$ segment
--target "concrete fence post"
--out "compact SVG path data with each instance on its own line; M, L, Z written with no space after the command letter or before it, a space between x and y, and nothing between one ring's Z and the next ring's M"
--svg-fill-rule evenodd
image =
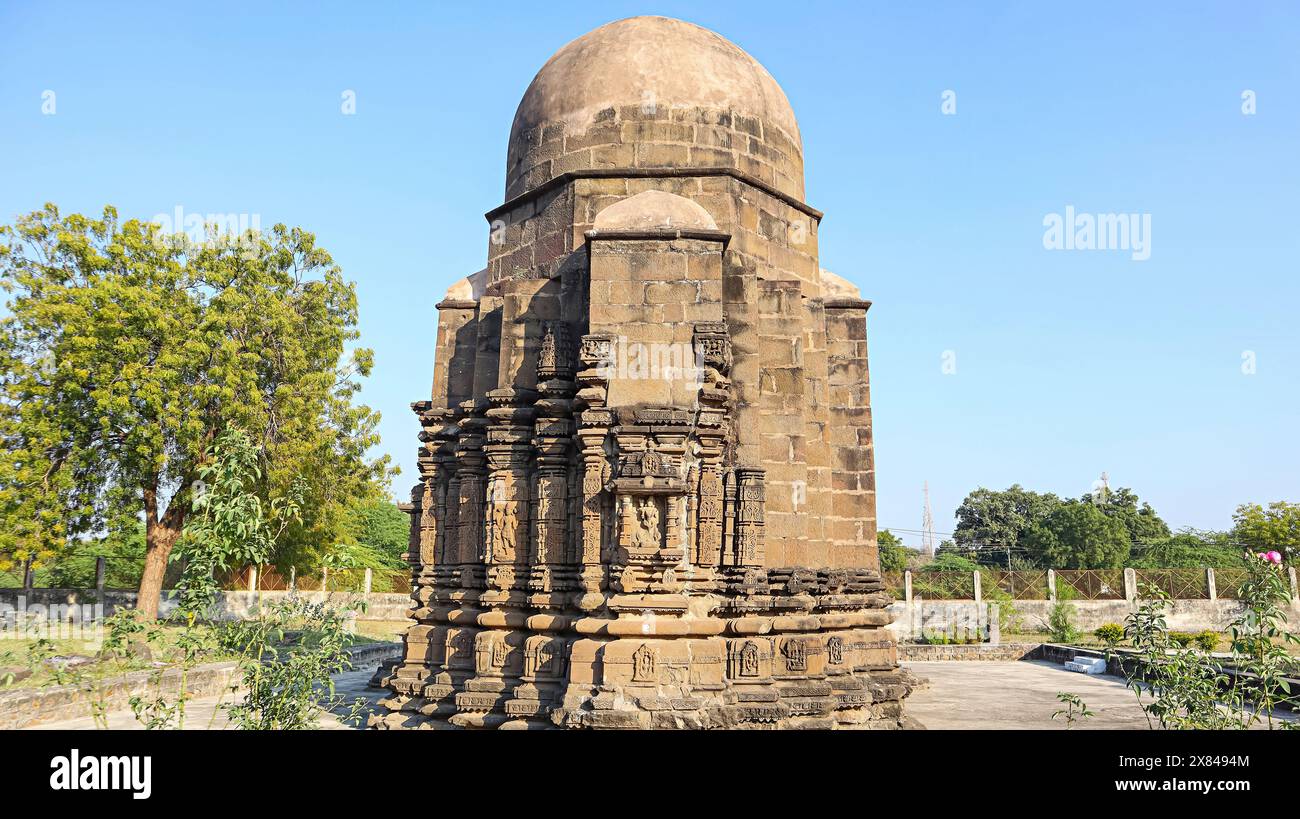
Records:
M289 586L289 590L292 592L296 591L296 567L292 566L290 567Z
M1123 573L1124 583L1124 592L1126 601L1131 603L1137 599L1137 590L1136 571L1131 568L1125 568Z
M23 564L23 588L26 592L34 588L34 572L32 558L27 558Z
M905 602L909 603L909 604L913 602L912 578L912 572L909 570L905 570L903 578L904 584ZM1293 582L1293 589L1294 587L1294 580Z
M371 568L366 568L364 572L363 591L363 597L368 598L371 593L373 577L373 572Z
M1294 566L1290 566L1288 569L1288 574L1292 598L1294 600L1300 600L1300 591L1297 586L1297 575Z
M1209 601L1217 601L1217 592L1214 568L1206 567L1207 596Z
M325 595L327 594L328 588L329 571L327 567L323 567L322 570L322 579L321 586L322 600L325 599Z
M1048 568L1047 573L1048 597L1049 601L1055 602L1057 598L1056 581L1056 575L1054 569Z
M258 570L256 566L249 566L248 585L247 591L253 592L257 590L258 586Z
M96 560L95 578L96 596L98 601L101 605L105 605L106 565L106 558L100 555Z
M982 600L981 575L980 571L977 570L973 572L973 598L976 603L980 603Z

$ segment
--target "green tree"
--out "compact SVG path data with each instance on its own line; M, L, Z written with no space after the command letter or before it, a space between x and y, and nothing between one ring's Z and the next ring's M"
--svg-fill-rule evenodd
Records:
M1238 546L1256 552L1279 551L1287 563L1293 563L1300 552L1300 503L1290 503L1283 501L1269 503L1267 508L1254 504L1244 504L1238 507L1234 515L1233 540Z
M905 547L899 538L886 529L879 532L877 538L881 571L895 573L905 571L909 564L909 560L920 553L915 550Z
M1091 503L1070 501L1062 504L1026 534L1025 544L1040 565L1070 569L1122 567L1130 552L1130 543L1128 531L1120 520L1108 516Z
M249 432L264 466L257 490L262 497L287 496L300 476L302 513L282 538L289 549L338 539L352 498L368 495L388 474L387 458L371 460L366 453L376 442L377 413L352 401L373 361L369 349L344 350L358 335L355 291L310 233L277 225L268 233L197 243L161 234L156 226L134 220L121 222L112 206L99 219L61 214L53 204L0 229L0 282L10 296L0 332L0 439L0 554L6 559L49 559L75 540L138 518L144 521L146 553L138 606L147 616L156 616L164 570L191 508L192 493L210 446L221 432L234 426Z
M1041 521L1062 502L1055 494L1033 492L1015 484L1002 492L981 487L968 494L956 511L957 523L953 538L957 545L967 550L976 550L981 562L987 565L1006 565L1008 550L1014 553L1028 530Z
M1109 517L1115 518L1124 524L1132 543L1147 543L1169 537L1171 533L1169 527L1156 513L1149 503L1143 502L1139 505L1139 497L1129 488L1122 488L1095 495L1090 493L1082 496L1081 501L1092 503Z
M940 550L936 555L935 559L920 569L921 572L973 572L981 567L975 562L952 552Z
M384 556L389 564L404 565L403 556L410 545L411 517L389 500L375 500L356 504L351 511L349 530L356 543Z
M1141 544L1128 564L1136 568L1224 568L1240 566L1242 550L1231 543L1227 533L1188 529L1169 536Z

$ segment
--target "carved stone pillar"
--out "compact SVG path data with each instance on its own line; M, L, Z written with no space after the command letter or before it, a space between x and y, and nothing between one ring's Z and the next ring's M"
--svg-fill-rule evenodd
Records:
M460 422L461 433L456 448L457 509L454 547L449 545L447 550L455 552L455 568L461 589L484 588L484 543L486 458L485 449L487 419L482 415L486 408L467 401L465 417Z
M435 585L438 578L447 576L449 559L446 546L449 532L448 489L455 472L455 447L458 430L455 421L456 410L421 407L421 403L414 406L419 413L422 427L420 438L425 444L418 461L423 489L419 506L418 530L419 570L414 582L420 587ZM420 596L420 601L427 604L428 596Z
M727 439L730 432L727 420L731 394L728 378L732 362L730 338L724 322L699 322L694 325L693 340L700 385L699 399L700 411L696 426L696 452L699 468L696 496L696 518L693 560L697 566L715 569L722 564L724 549L724 517L728 512L724 499L724 461Z
M578 602L580 610L589 611L604 605L603 589L607 581L606 554L610 547L605 536L610 527L609 495L605 490L610 474L607 441L613 422L613 413L605 407L608 391L608 381L613 364L615 337L605 334L583 335L579 347L577 380L580 387L576 405L583 410L577 416L579 428L576 433L580 445L581 471L581 528L576 539L581 595Z
M487 568L486 583L489 591L480 598L483 602L500 603L510 600L522 601L522 596L509 594L512 590L526 587L531 534L530 520L531 500L529 473L532 460L532 422L535 411L531 405L532 395L519 390L504 389L488 392L492 406L487 412L489 423L485 448L489 470L485 499L487 504L486 531L487 544L481 556Z
M736 469L737 480L735 565L745 567L762 567L765 560L764 535L764 505L765 501L764 480L764 470L752 467L741 467Z
M555 321L546 323L537 365L539 400L534 404L538 414L532 442L536 455L534 525L528 587L530 591L544 594L576 586L576 574L569 550L569 493L573 423L570 417L576 388L573 379L572 355L566 323ZM536 600L535 604L550 608L544 600Z

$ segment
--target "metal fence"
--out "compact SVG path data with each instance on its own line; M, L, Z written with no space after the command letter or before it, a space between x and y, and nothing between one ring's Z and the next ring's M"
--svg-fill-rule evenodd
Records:
M912 573L912 595L930 599L973 600L975 588L974 573L966 572L937 571Z
M914 571L882 574L887 589L895 599L907 599L906 588L910 578L912 597L935 600L975 600L975 575L980 577L981 599L1043 600L1054 599L1101 600L1123 600L1129 597L1146 597L1151 589L1159 589L1174 600L1238 599L1248 573L1243 569L1176 569L1109 569L1008 571L984 569L977 572L959 571ZM1131 579L1126 584L1126 574L1130 571Z
M1061 570L1055 572L1057 595L1089 600L1125 600L1124 569L1098 569L1096 570ZM1066 589L1070 590L1063 595Z
M1240 588L1250 576L1245 569L1232 568L1234 569L1214 569L1216 584L1216 596L1223 599L1240 599Z
M1126 600L1125 569L1003 571L985 568L979 572L982 599L1048 600L1054 583L1057 597L1087 600ZM218 577L219 586L226 590L366 592L366 569L349 569L302 573L266 566L256 568L248 567ZM1215 599L1237 599L1248 573L1242 568L1214 569L1132 569L1134 596L1145 596L1148 588L1158 588L1173 599L1210 600L1210 576L1214 577ZM963 571L922 571L881 573L887 590L896 600L906 599L907 578L910 574L913 597L935 600L975 600L975 573ZM96 588L95 555L87 560L33 571L32 588ZM133 591L138 589L143 562L134 558L105 557L105 589ZM412 589L409 570L371 570L368 590L374 593L410 593ZM0 588L22 588L25 583L21 566L0 573ZM172 590L179 578L181 566L170 565L162 588Z
M882 578L887 590L896 600L900 600L904 599L904 572L882 572Z
M992 585L1002 593L1018 600L1040 600L1048 598L1048 576L1046 570L1011 571L991 570L986 573L994 581Z
M369 591L373 593L411 593L410 570L335 569L309 573L285 572L272 567L258 567L254 576L254 567L246 567L218 578L221 588L229 590L286 591L290 590L362 593Z
M1204 569L1166 569L1162 570L1140 569L1135 571L1139 593L1149 588L1158 589L1174 599L1206 599L1209 595L1208 575Z

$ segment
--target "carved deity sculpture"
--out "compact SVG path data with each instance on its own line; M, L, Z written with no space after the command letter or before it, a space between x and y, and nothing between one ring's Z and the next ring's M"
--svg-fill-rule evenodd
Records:
M634 505L636 518L632 541L633 548L643 551L654 551L660 547L662 540L662 534L658 502L654 498L646 497L637 499Z

